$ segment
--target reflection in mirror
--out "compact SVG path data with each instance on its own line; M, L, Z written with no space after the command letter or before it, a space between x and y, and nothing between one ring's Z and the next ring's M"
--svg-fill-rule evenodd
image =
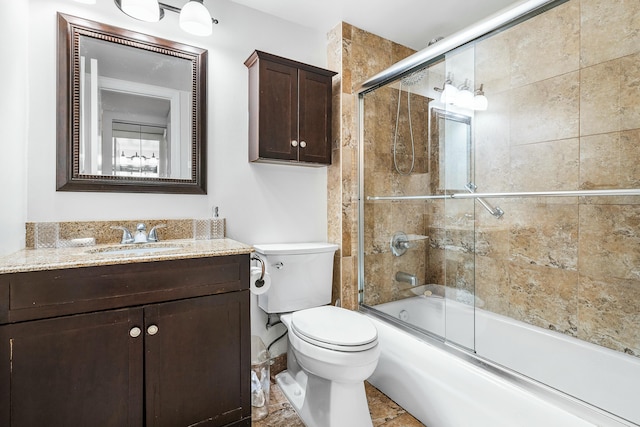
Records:
M471 140L471 117L438 109L432 107L431 114L431 144L432 156L431 160L434 173L432 179L432 189L433 193L454 192L465 192L467 184L473 181L472 147Z
M204 193L205 163L204 165L206 102L206 50L175 43L81 19L59 14L59 43L66 42L59 59L59 97L71 100L71 110L63 111L68 102L60 102L58 138L58 190L73 191L111 191Z

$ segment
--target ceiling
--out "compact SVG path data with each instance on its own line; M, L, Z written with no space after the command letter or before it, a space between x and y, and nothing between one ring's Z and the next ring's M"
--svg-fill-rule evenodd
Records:
M421 50L434 38L450 35L498 11L520 2L520 0L341 0L231 0L231 1L326 33L342 21L346 22L369 32L417 50Z

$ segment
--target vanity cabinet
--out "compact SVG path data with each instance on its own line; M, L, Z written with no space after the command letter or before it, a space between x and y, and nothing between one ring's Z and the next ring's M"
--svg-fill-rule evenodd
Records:
M249 255L227 256L0 275L0 397L0 425L14 427L49 426L152 426L156 427L205 426L250 426L250 334L248 281Z
M249 70L249 160L253 162L284 162L308 165L327 165L331 163L331 149L332 77L337 73L260 51L256 51L244 62Z

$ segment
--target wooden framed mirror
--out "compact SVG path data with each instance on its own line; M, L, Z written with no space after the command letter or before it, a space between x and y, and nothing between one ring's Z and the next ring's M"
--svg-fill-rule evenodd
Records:
M207 50L59 13L58 17L57 110L57 191L98 191L206 194Z

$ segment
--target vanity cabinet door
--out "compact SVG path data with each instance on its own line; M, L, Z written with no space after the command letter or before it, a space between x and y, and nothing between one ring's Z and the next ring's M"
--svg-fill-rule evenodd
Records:
M0 326L1 351L0 360L0 384L1 390L0 425L13 427L56 426L123 426L140 427L143 422L142 400L143 394L143 335L136 336L136 327L142 328L142 309L123 309Z
M203 426L211 427L230 425L250 425L249 369L250 365L250 337L246 332L249 328L249 291L242 291L157 304L145 307L145 366L146 388L146 425L150 427Z

